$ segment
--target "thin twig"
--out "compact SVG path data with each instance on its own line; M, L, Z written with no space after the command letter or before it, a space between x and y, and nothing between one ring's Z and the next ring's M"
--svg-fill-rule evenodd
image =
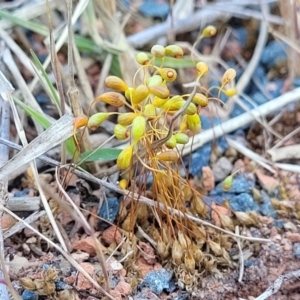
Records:
M284 275L279 276L271 286L262 294L258 297L253 300L264 300L268 298L272 295L276 293L280 290L282 284L287 281L293 279L299 279L300 274L300 270L297 270Z

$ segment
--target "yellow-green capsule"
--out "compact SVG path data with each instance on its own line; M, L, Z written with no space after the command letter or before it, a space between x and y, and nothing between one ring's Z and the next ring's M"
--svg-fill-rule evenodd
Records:
M150 103L145 105L144 110L143 112L144 116L151 120L152 119L156 117L156 109L154 105Z
M185 131L188 127L187 120L187 115L183 115L181 120L180 123L179 128L181 132Z
M165 47L165 53L166 55L177 59L182 58L184 53L181 47L180 47L176 45L167 45L169 46Z
M161 68L158 70L162 78L168 82L173 82L177 77L177 73L174 69L170 68Z
M105 86L111 89L120 91L125 92L128 88L125 82L120 78L116 76L107 76L105 80Z
M224 91L224 92L226 96L231 97L236 95L237 94L237 90L234 88L230 88Z
M139 116L138 115L137 113L129 112L127 113L123 113L119 115L117 120L118 124L125 126L131 125L135 117Z
M226 86L229 83L236 77L236 71L232 68L230 68L226 70L222 78L222 87Z
M132 95L131 100L133 105L136 105L140 103L146 99L149 95L149 90L147 86L143 84L142 84L137 87L137 88L132 91Z
M134 141L136 141L140 139L145 133L146 127L146 121L145 117L141 116L138 116L133 120L132 125L131 131L132 133L132 137Z
M177 140L176 142L176 138L173 134L171 137L165 144L167 147L173 149L175 146L176 148Z
M198 93L197 92L193 98L193 102L194 102L202 107L206 107L208 104L208 99L205 95Z
M119 107L123 106L126 101L125 97L122 95L116 92L108 92L99 96L94 100L97 101L102 101L106 103L115 107Z
M198 76L202 76L206 74L207 73L209 69L207 64L203 62L199 62L196 64L196 68L198 75Z
M197 108L194 103L190 103L184 113L189 115L193 115L197 113Z
M146 82L146 84L149 86L147 87L157 86L155 85L160 85L163 81L162 77L159 75L154 75L150 77L149 77Z
M189 140L189 139L188 135L184 133L177 133L176 135L175 133L175 138L177 143L180 144L187 144Z
M150 93L162 99L166 99L170 96L170 92L168 88L165 86L159 85L155 85L157 86L153 86L149 87L149 89Z
M169 99L162 99L156 96L155 96L152 102L153 106L157 108L162 108L164 105L168 100Z
M165 161L176 162L178 159L179 158L178 153L172 150L168 150L163 152L162 152L156 155L155 157L160 160Z
M188 128L194 133L198 133L201 128L201 122L200 118L198 114L193 114L195 115L187 115L187 122Z
M165 56L165 48L163 46L159 45L154 45L151 49L151 53L154 57L159 58L161 58Z
M133 146L131 145L126 148L122 150L122 151L119 155L117 159L117 165L119 169L124 170L128 168L130 166L133 154Z
M128 129L125 127L119 124L116 124L114 127L114 133L117 139L122 140L126 139L129 135L128 134Z
M148 64L149 62L149 58L147 54L143 52L139 52L136 56L136 59L139 64L144 65Z
M205 37L211 37L215 35L217 31L216 27L211 25L209 25L205 27L202 32L202 36Z
M134 90L135 89L131 87L127 87L129 88L125 91L125 95L126 99L130 100L132 96L132 94Z
M119 183L119 187L123 190L127 190L125 189L127 188L129 183L128 184L128 180L125 179L121 179Z
M110 114L111 113L96 113L89 118L88 122L88 126L91 130L95 130L96 129L107 119Z
M184 101L182 97L178 95L171 97L170 99L165 102L163 106L164 110L177 110L182 106L182 102Z
M229 191L231 188L233 181L233 177L234 176L230 175L228 176L224 179L222 183L222 187L224 191Z

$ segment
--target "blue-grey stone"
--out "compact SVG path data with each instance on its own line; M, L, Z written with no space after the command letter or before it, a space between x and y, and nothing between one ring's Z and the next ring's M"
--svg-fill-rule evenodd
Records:
M193 175L194 176L203 174L202 173L202 167L207 166L209 165L211 152L212 150L212 145L211 143L207 143L197 150L191 154L191 158L187 155L184 159L185 164L189 164L189 174Z
M246 193L242 193L238 195L229 200L229 204L231 208L235 211L241 211L245 212L250 211L259 211L259 207L257 203L256 203L251 195Z
M299 258L300 260L300 243L295 243L293 247L294 254L298 260Z
M37 293L33 291L28 290L24 290L21 296L23 300L38 300L39 297Z
M161 269L157 271L150 271L146 276L143 281L140 285L141 288L146 287L150 288L152 292L158 295L159 295L165 290L168 292L173 292L176 288L174 283L172 279L173 275L173 273L169 271L168 271L164 268Z
M263 190L261 192L261 199L262 203L260 206L260 212L264 215L269 217L276 218L277 216L277 214L273 206L272 205L271 200L267 193Z
M230 115L231 117L232 118L240 115L246 112L247 111L238 104L235 104ZM250 110L252 110L255 106L247 101L243 101L243 104ZM250 126L248 125L243 125L245 126L241 126L241 129L246 129ZM251 99L251 96L250 97Z
M278 228L283 229L284 227L285 222L281 220L275 220L272 225Z
M113 223L114 222L119 210L120 203L118 199L119 198L113 197L111 198L107 198L107 201L103 201L103 203L98 213L98 216L106 220L111 223ZM99 230L103 230L107 228L109 226L105 221L99 220L98 225Z
M258 266L260 263L261 262L257 259L248 259L244 261L244 266L247 268L253 266Z
M63 281L61 280L57 280L59 281L55 281L56 290L60 291L61 290L71 289L72 287Z
M247 193L251 193L255 183L254 179L246 178L248 174L241 174L234 176L231 188L228 192L229 196L233 194ZM225 197L227 193L225 193L222 187L222 182L221 182L210 192L210 196L221 195L225 195Z
M30 190L26 188L21 191L18 191L14 193L14 197L24 197L28 195L30 191Z
M278 78L271 82L274 87L274 89L268 89L268 92L272 98L274 98L278 97L282 94L281 90L282 91L284 84L284 80L280 78Z
M248 37L248 29L244 27L240 27L235 29L234 28L233 34L234 38L238 41L242 48L246 46L247 41Z
M138 9L140 13L147 17L152 17L161 18L165 19L169 13L170 7L168 3L156 0L143 0ZM121 0L121 3L128 8L130 7L130 1L128 0Z
M263 63L268 68L274 67L279 62L287 59L287 54L286 52L287 46L285 43L273 40L264 49L261 56L261 63Z
M268 100L268 98L263 94L259 91L257 91L252 94L248 96L258 105L261 105L267 102Z
M175 297L175 298L172 299L174 300L183 300L188 299L189 294L186 293L181 295Z

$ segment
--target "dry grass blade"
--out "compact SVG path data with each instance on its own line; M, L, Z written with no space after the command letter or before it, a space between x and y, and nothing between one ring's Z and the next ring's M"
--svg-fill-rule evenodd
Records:
M34 160L30 160L30 167L41 198L43 204L50 222L57 237L62 246L65 250L67 249L63 238L54 218L49 205L46 197L41 187L41 184L37 169L35 160L33 159ZM12 93L10 89L7 98L11 108L16 128L19 137L24 147L28 146L28 144L25 132L20 119L14 102L12 99ZM3 169L9 165L11 160L5 164L0 170ZM25 80L22 78L21 76L22 80ZM2 177L2 181L4 177Z
M12 87L6 84L2 84L0 81L0 117L1 115L0 132L1 138L5 138L5 139L9 138L10 116L9 105L2 95L7 93L9 95L12 91ZM4 281L3 280L3 276L5 278L9 289L13 291L11 285L9 277L7 276L7 272L5 268L4 260L2 254L4 251L4 242L3 231L0 223L0 253L2 270L0 270L0 280ZM7 187L8 185L7 178L3 178L0 182L0 201L2 205L6 205L8 198L8 192ZM0 149L0 167L9 159L9 148L1 144ZM0 298L5 300L9 299L7 288L4 284L1 284L0 289ZM4 211L0 210L0 215L1 217Z
M8 176L12 172L17 169L21 166L30 162L54 147L58 145L73 135L73 129L74 117L66 113L63 117L58 120L50 127L46 130L29 144L2 167L0 169L0 180Z

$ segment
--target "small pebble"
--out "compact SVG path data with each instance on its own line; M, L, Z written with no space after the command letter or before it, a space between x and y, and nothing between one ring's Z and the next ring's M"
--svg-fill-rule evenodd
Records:
M231 208L236 211L241 211L245 212L250 211L257 211L259 210L259 206L258 205L254 200L252 196L246 193L242 193L228 200Z
M99 211L98 216L110 222L111 223L113 223L117 215L119 210L120 202L117 197L113 197L111 198L107 198L107 203L105 200L103 203ZM109 225L107 222L100 220L98 223L98 228L99 230L103 230L110 226ZM108 207L108 211L107 209Z
M300 243L295 243L293 247L293 250L295 255L297 259L300 259Z
M21 297L22 297L23 300L38 300L39 297L37 293L33 291L28 290L24 290Z
M150 288L152 292L158 295L159 295L165 290L168 292L173 292L175 289L175 285L173 281L172 280L173 275L172 272L166 270L166 269L163 268L157 271L150 271L146 276L143 281L140 285L141 288L145 286Z
M225 179L230 173L233 167L233 166L229 159L228 158L223 156L219 159L218 159L216 163L213 164L212 169L214 177L217 182Z

